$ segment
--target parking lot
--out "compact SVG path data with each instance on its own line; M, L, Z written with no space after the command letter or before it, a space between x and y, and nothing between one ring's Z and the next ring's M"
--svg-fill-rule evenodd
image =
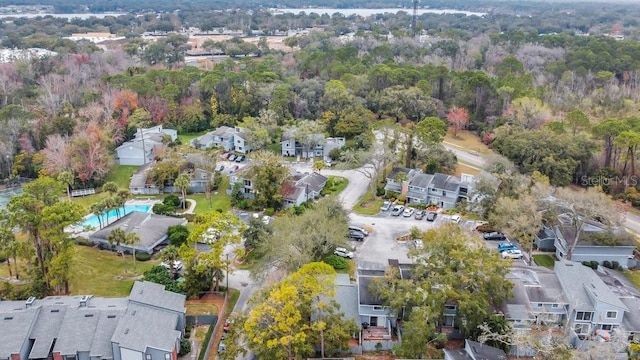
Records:
M396 241L397 238L410 232L411 228L416 227L422 231L437 228L443 224L451 222L451 215L439 214L434 221L418 220L413 216L409 217L399 216L392 216L390 211L386 211L374 216L367 216L351 213L350 218L351 224L363 227L369 231L370 235L362 242L351 241L356 248L355 253L359 268L376 269L384 269L388 263L388 259L396 259L402 262L410 262L407 253L411 245L409 242L400 242ZM468 231L473 231L477 225L475 221L462 220L458 225ZM497 243L493 248L497 248Z

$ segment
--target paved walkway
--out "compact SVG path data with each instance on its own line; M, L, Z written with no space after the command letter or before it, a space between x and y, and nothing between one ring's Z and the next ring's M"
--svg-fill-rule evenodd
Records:
M193 214L196 206L197 204L195 200L191 199L186 199L186 200L189 204L189 208L184 211L183 214Z

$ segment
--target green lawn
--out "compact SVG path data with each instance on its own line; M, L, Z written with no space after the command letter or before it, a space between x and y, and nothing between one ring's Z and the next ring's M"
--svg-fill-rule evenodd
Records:
M546 267L552 269L554 268L554 264L555 262L552 256L545 254L537 254L532 256L534 260L537 265Z
M624 271L624 275L638 288L640 288L640 270L626 270L628 271Z
M374 215L378 214L383 203L384 199L377 197L373 197L371 191L367 191L365 194L358 202L354 207L353 210L356 214L367 215Z
M345 178L337 176L329 176L323 192L326 195L336 195L343 191L348 185L348 180Z
M125 189L129 189L129 185L131 176L136 172L139 167L138 166L120 165L113 166L105 178L105 182L113 182L117 184L119 188Z
M225 212L231 209L231 200L230 196L226 194L226 190L229 186L229 179L224 175L218 190L218 194L212 194L210 201L207 199L205 194L192 194L187 197L196 201L196 206L194 211L196 214L215 210L220 209Z
M180 134L179 133L178 138L182 144L187 145L189 145L189 142L193 139L201 136L207 133L209 131L204 131L193 133L188 133Z
M87 294L112 297L127 296L134 282L134 277L140 276L147 270L153 266L158 264L160 260L152 260L144 262L136 261L136 267L134 271L132 257L129 255L124 258L117 256L114 252L99 250L95 248L84 246L76 246L76 252L70 286L71 293L76 295ZM125 280L118 279L118 277L125 277Z
M105 192L101 193L99 193L94 195L90 195L81 197L76 197L72 198L73 202L79 203L80 204L86 209L87 213L89 212L90 208L92 205L109 196L109 194Z

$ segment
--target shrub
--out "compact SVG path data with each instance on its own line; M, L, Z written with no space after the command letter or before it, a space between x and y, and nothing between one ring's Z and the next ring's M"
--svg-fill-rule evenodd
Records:
M481 224L476 227L476 231L483 233L493 232L496 231L494 227L490 224L488 223L484 223L486 224Z
M204 356L205 354L210 341L213 333L214 326L210 325L205 337L201 345L201 349L199 354L198 356L198 360L204 360Z
M7 257L6 257L4 253L0 252L0 263L5 262Z
M376 189L376 196L384 196L386 192L385 189L384 185L379 185Z
M328 256L322 261L330 265L335 269L338 270L343 270L348 268L348 262L346 259L336 255L333 254Z
M182 339L180 345L180 349L178 353L178 356L183 356L187 354L191 351L191 344L188 338L184 338L186 339Z
M621 269L621 267L618 261L612 261L612 269L619 270Z
M271 216L275 213L275 209L273 208L266 208L264 211L264 215Z
M587 261L582 261L581 264L585 266L590 267L590 263Z
M159 204L155 204L152 208L153 213L161 215L170 215L174 214L176 210L176 206L164 204L162 203L157 203Z
M399 194L396 199L397 199L398 203L401 204L405 204L407 199L406 200L406 195L402 194Z
M590 267L595 270L598 268L599 264L599 262L597 261L590 261Z
M147 261L151 259L151 255L147 253L141 252L137 252L135 256L136 260L143 262Z
M81 237L78 237L74 239L74 240L77 245L84 246L93 246L93 244L89 239Z
M181 200L179 196L175 194L169 194L163 199L163 203L164 205L173 206L174 208L178 207L181 203Z
M168 239L170 244L178 247L184 243L185 243L189 235L189 230L185 226L181 225L173 225L175 226L170 226L167 230Z
M612 269L612 265L610 261L606 260L604 260L602 265L607 268Z

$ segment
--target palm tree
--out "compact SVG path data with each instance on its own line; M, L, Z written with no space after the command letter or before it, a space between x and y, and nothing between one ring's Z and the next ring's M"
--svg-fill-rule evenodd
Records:
M72 172L68 171L63 171L58 174L57 179L59 181L63 182L66 186L68 201L71 201L71 186L73 185L75 178Z
M104 207L106 217L105 221L105 225L108 225L109 219L109 212L113 209L115 209L116 205L115 199L110 197L111 198L106 198L101 201Z
M111 246L115 245L116 246L116 250L119 255L120 251L120 245L124 243L127 236L127 233L121 228L114 228L109 234L107 238L107 240ZM124 255L123 258L124 260Z
M135 232L131 231L131 232L126 233L123 243L130 246L132 250L133 266L135 270L136 267L135 248L135 244L139 243L141 239L140 239L139 235Z
M107 182L102 186L102 190L107 192L112 196L116 193L118 192L118 185L114 182Z
M131 194L130 191L125 189L122 189L117 192L117 196L119 199L119 204L120 202L122 209L123 207L123 217L126 213L126 201L131 198Z
M102 215L104 211L104 205L102 201L99 202L91 205L90 210L97 218L99 222L99 226L101 230L102 228Z
M182 195L182 199L183 209L185 209L186 205L186 192L189 187L190 183L190 176L184 173L178 176L175 181L174 184L179 190L181 190Z
M180 257L178 248L174 245L170 245L166 247L160 252L160 259L163 261L168 262L170 269L171 274L175 273L174 272L174 262L178 260Z

